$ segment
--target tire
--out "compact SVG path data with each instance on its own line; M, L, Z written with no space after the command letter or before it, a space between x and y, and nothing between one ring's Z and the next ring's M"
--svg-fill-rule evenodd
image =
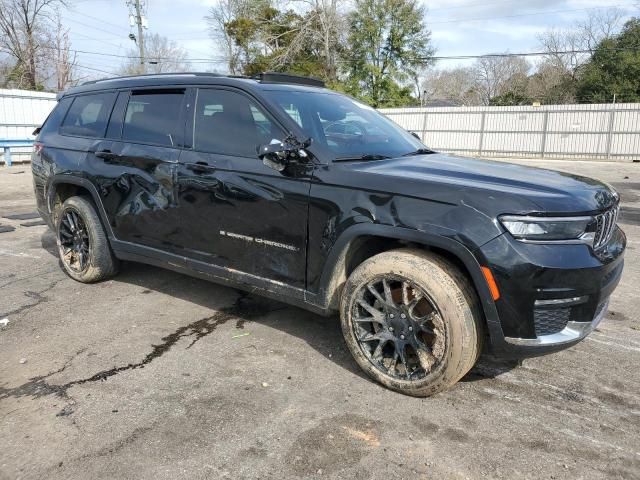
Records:
M68 275L75 280L84 283L92 283L105 280L115 275L118 271L119 263L112 252L104 229L93 204L90 200L84 197L74 196L65 201L56 216L55 232L61 264Z
M435 254L416 249L402 249L382 253L368 259L358 266L348 279L342 291L340 310L342 331L347 345L358 365L373 379L394 391L417 397L426 397L445 390L453 385L473 367L481 352L483 337L483 319L476 293L466 276L452 263Z

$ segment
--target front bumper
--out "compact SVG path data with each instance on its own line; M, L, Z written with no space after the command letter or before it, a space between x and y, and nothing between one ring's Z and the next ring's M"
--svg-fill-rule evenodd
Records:
M570 346L578 342L583 339L594 330L605 316L607 312L609 300L607 299L599 306L596 315L591 322L579 321L568 321L563 329L557 332L538 336L531 338L505 337L504 340L508 343L516 346L533 347L558 346L556 347Z
M499 356L520 358L540 355L564 349L577 343L594 330L606 314L610 296L619 282L622 274L626 239L622 231L617 227L609 242L596 253L587 245L557 244L528 244L516 241L508 234L501 235L484 246L476 252L479 261L491 269L502 295L495 303L496 318L487 320L492 353Z

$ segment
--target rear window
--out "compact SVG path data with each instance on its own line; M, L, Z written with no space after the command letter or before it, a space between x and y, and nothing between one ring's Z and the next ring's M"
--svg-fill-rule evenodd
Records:
M122 139L129 141L156 144L166 146L175 146L180 133L180 117L184 95L184 90L172 90L170 91L152 92L146 91L132 92L125 114Z
M62 124L61 129L61 134L89 137L102 137L104 134L111 108L113 103L114 94L113 92L76 96Z
M67 111L67 110L73 99L70 97L65 97L60 100L56 106L44 122L40 132L41 137L46 134L57 131Z

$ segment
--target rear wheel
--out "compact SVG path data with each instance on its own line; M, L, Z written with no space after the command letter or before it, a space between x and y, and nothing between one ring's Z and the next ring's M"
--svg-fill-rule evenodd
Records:
M61 262L65 270L73 279L85 283L91 283L107 279L116 274L118 267L118 261L114 256L109 245L107 237L93 205L90 200L83 197L71 197L64 202L57 215L56 224L57 243Z
M428 396L444 390L454 384L473 367L481 351L481 318L477 297L467 278L451 263L436 255L419 250L407 249L382 253L363 262L350 276L343 290L341 302L341 324L346 343L358 364L375 380L396 391L415 396Z

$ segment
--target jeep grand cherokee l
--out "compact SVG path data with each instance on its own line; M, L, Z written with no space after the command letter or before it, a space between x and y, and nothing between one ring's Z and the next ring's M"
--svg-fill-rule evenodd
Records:
M72 279L93 283L115 275L120 260L143 262L260 293L328 316L338 311L347 346L362 369L381 384L405 394L427 396L451 386L470 370L484 347L503 357L527 357L560 350L579 342L596 327L605 314L609 298L621 276L626 238L616 223L620 198L609 186L595 180L547 170L436 153L369 106L325 88L320 81L273 73L249 79L205 74L172 74L105 79L67 90L38 133L31 165L39 211L55 233L62 265Z

